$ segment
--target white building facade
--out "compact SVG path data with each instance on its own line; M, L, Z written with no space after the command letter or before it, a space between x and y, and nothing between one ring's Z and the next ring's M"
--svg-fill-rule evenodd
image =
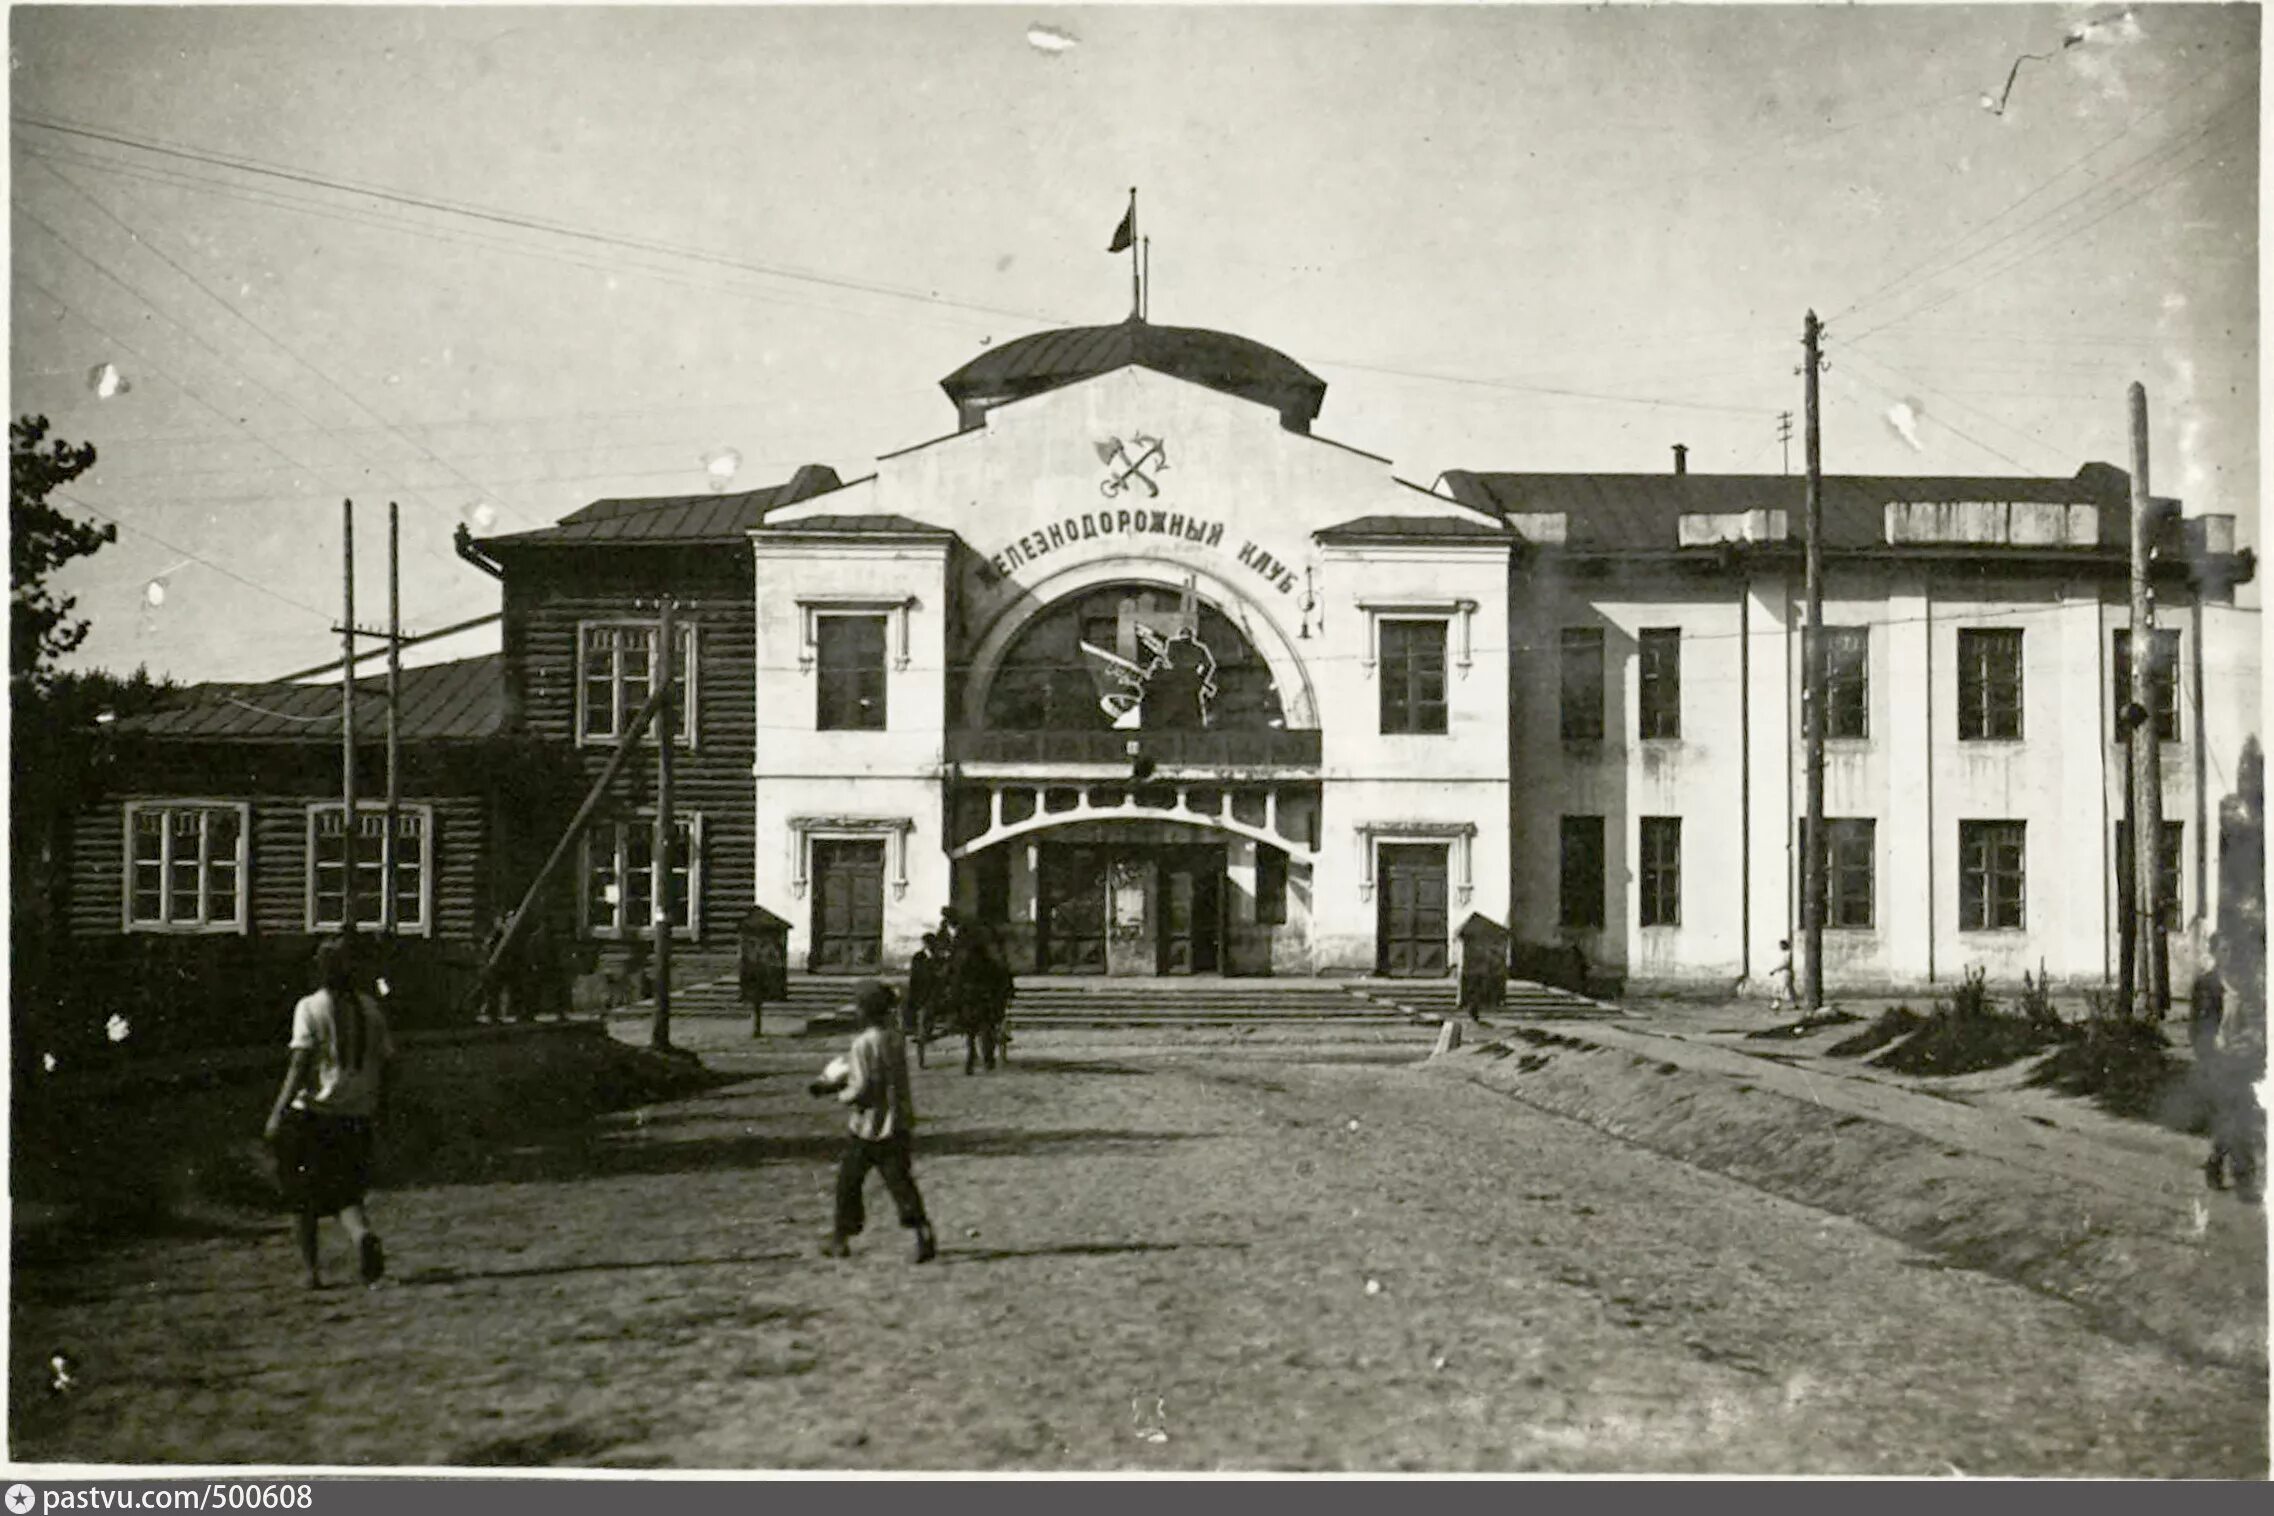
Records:
M1472 914L1509 929L1518 963L1568 963L1625 983L1723 987L1770 971L1797 930L1801 798L1799 480L1780 476L1447 474L1429 488L1398 479L1386 461L1310 434L1326 386L1287 357L1236 336L1130 322L1007 343L945 380L961 429L880 461L874 475L768 511L750 537L755 599L754 902L792 922L792 962L824 973L898 967L948 904L994 925L1020 972L1083 975L1448 974ZM1980 965L1999 981L2042 968L2064 983L2110 975L2124 764L2111 701L2125 607L2126 480L2097 464L2072 479L1836 479L1827 483L1827 624L1835 630L1826 813L1833 864L1826 981L1845 988L1927 985ZM2257 720L2255 630L2230 602L2250 566L2224 517L2172 521L2159 571L2167 867L2184 935L2212 911L2218 799Z

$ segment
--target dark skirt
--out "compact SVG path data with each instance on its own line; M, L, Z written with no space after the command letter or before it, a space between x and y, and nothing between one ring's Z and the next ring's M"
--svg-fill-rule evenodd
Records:
M363 1203L368 1185L373 1145L373 1124L367 1119L318 1114L296 1109L287 1112L277 1142L278 1179L286 1200L292 1211L320 1216L334 1215L344 1207Z

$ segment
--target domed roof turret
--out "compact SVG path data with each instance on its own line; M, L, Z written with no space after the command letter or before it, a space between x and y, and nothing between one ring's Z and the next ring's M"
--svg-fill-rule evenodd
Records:
M994 406L1135 364L1273 407L1288 429L1306 433L1324 401L1325 382L1279 351L1246 338L1213 330L1154 325L1135 316L1115 325L1055 329L1016 339L977 357L940 382L958 408L960 426L971 428Z

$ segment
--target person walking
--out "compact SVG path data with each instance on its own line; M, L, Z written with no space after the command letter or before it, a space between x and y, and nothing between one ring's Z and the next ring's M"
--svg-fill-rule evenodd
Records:
M2209 942L2209 964L2194 982L2190 997L2190 1040L2195 1057L2195 1077L2208 1110L2211 1146L2203 1168L2206 1184L2216 1190L2232 1186L2240 1198L2253 1202L2260 1197L2260 1164L2264 1142L2263 1117L2253 1087L2263 1077L2265 1058L2263 1042L2240 1007L2229 1013L2220 962L2222 939L2215 934Z
M905 1043L895 1024L896 997L890 987L872 979L861 984L854 1000L862 1025L843 1060L842 1076L824 1078L809 1087L816 1096L832 1094L851 1109L848 1138L837 1173L833 1229L821 1250L825 1257L848 1257L850 1239L865 1228L863 1190L870 1170L879 1172L896 1207L900 1223L915 1232L914 1262L928 1263L937 1253L934 1233L911 1169L914 1112Z
M1794 960L1790 940L1780 940L1778 948L1781 957L1768 976L1772 1010L1781 1014L1794 1008L1796 1002Z
M353 939L334 937L321 942L314 958L318 989L296 1003L293 1015L290 1062L263 1130L275 1150L280 1184L293 1211L295 1240L312 1289L323 1287L318 1255L318 1220L337 1215L357 1252L359 1274L366 1286L377 1284L384 1273L384 1251L365 1209L376 1127L384 1114L394 1049L386 1018L376 1001L363 990Z

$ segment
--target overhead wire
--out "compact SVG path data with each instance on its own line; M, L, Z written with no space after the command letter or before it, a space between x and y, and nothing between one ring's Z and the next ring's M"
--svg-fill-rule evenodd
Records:
M2112 216L2176 182L2225 149L2215 138L2221 127L2208 128L2191 140L2192 158L2179 162L2162 176L2138 187L2085 219L2056 228L2049 235L2024 248L1977 279L1945 293L1908 313L1885 321L1850 340L1858 342L1901 321L1932 313L1963 295L2031 261L2053 247L2071 243Z
M136 299L146 309L180 331L230 369L279 400L304 419L321 426L317 418L282 391L250 374L244 367L191 328L166 313L151 296L130 283L18 200L14 208L40 230ZM35 280L26 280L127 351L136 351L112 332ZM319 475L337 473L343 465L300 465L306 472ZM448 567L449 561L423 540L418 546L430 557ZM299 461L263 438L263 445L292 464ZM226 417L226 412L199 397L200 403ZM193 393L177 378L172 380L184 394ZM259 436L241 420L237 423L250 436ZM372 460L363 459L366 473ZM138 354L148 363L147 354Z
M2158 103L2130 118L2123 128L2045 178L2008 205L1937 252L1836 311L1825 319L1829 325L1880 299L1939 263L2052 187L2094 157L2119 142L2149 120L2168 111L2183 98L2241 60L2229 58L2209 68L2171 94L2159 98Z
M130 524L79 498L66 490L58 489L53 492L65 501L126 533L143 539L283 604L319 618L329 625L335 620L334 614L287 595L268 585L240 573L224 564L168 541L138 524Z
M1920 418L1950 432L1979 449L2021 470L2032 477L2042 479L2051 477L1966 431L1938 414L1926 412ZM1904 404L1909 398L1867 377L1860 380L1845 373L1842 369L1833 368L1826 371L1836 382L1843 383L1859 394L1866 384L1887 399Z
M66 162L131 179L348 224L370 227L442 244L507 253L600 273L628 273L671 286L721 292L771 305L872 319L879 313L848 305L817 300L625 259L599 261L604 255L568 251L477 231L440 227L387 211L362 209L184 173L129 164L107 156L35 146L24 149L27 156ZM901 310L890 319L961 331L971 327L969 316L950 321Z
M671 244L623 237L541 219L504 215L457 203L407 195L229 156L207 153L53 120L18 116L19 123L256 174L414 205L448 214L465 215L565 237L709 263L750 272L792 277L775 269ZM1455 375L1321 356L1319 363L1439 383L1472 385L1606 403L1758 415L1760 410L1681 399L1623 395L1563 386L1525 384L1517 381ZM861 283L825 279L821 282L870 292L924 300L947 307L1038 321L1052 327L1068 325L1060 318ZM634 265L634 269L669 279L668 274ZM522 249L519 244L498 244L545 256L541 250Z
M156 243L51 164L42 163L43 169L69 188L145 250L151 253L239 322L244 324L335 392L455 478L528 524L536 524L529 516L507 505L407 433L393 427L389 419L308 357L215 290ZM447 515L456 515L447 507L437 506Z
M2111 175L2030 220L1937 270L1931 278L1938 281L2021 237L2034 236L2028 245L1981 277L1936 297L1926 287L1891 297L1897 303L1927 293L1928 302L1884 319L1849 341L1855 342L1893 325L1929 314L1963 293L2000 276L2051 247L2067 242L2188 172L2210 154L2200 153L2188 162L2187 157L2225 128L2224 118L2255 99L2254 87L2239 92L2227 105L2209 114L2202 124L2142 155ZM2177 162L2180 166L2128 192L2119 187L2126 178L2144 167L2158 173ZM2115 196L2106 206L2092 206L2064 224L2058 220L2066 211L2096 197ZM1842 314L1851 315L1865 303L1859 302Z
M161 155L395 203L419 209L635 251L658 253L767 277L994 315L1064 324L1035 313L786 265L765 263L691 246L598 231L559 221L338 178L244 156L216 153L54 118L19 115L12 119L21 125Z
M1933 386L1871 354L1852 347L1845 347L1843 357L1868 363L1899 381L1913 386L1926 394L1947 400L1958 408L2031 443L2066 460L2067 456L2064 450L1979 408L1957 399L1947 391ZM2010 458L2010 462L2025 468L2029 467ZM1939 417L1930 418L1941 424ZM1987 446L1977 441L1976 446Z

